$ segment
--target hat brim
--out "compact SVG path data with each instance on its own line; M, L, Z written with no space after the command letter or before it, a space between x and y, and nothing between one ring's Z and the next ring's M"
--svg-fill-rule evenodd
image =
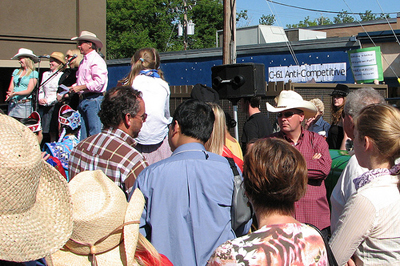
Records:
M100 39L93 37L88 36L84 37L75 37L71 38L71 40L76 41L87 41L92 42L96 44L97 48L102 48L103 46L103 44Z
M295 104L290 106L282 107L275 107L268 103L267 101L266 106L267 111L274 113L282 112L286 110L293 109L298 109L303 111L304 113L305 118L310 118L315 116L317 112L317 109L313 103L306 101L302 101L304 102L299 102L299 104Z
M341 91L334 91L330 94L328 95L332 96L336 96L337 95L342 97L346 97L348 94L348 93Z
M18 262L30 261L40 259L53 253L60 249L67 241L70 237L73 227L71 198L66 180L54 167L42 160L42 170L35 203L32 208L23 213L11 215L0 215L0 236L2 240L0 246L0 259Z
M39 62L39 58L37 56L30 54L20 53L22 54L17 54L12 57L11 59L14 60L18 60L19 57L27 57L31 58L34 63L35 63Z

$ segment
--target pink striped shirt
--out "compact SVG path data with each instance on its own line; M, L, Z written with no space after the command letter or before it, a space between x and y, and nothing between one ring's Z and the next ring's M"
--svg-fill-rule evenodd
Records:
M89 92L94 92L101 93L106 91L108 80L108 73L106 64L102 57L94 50L87 54L86 54L81 62L78 70L76 75L77 79L76 85L86 85Z

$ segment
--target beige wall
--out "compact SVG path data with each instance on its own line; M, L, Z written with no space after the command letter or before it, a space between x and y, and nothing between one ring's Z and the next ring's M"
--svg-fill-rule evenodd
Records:
M71 37L78 36L81 30L87 30L93 32L103 41L104 47L101 52L105 55L106 27L106 1L102 0L41 0L37 1L15 0L0 0L0 7L1 12L0 21L0 67L7 67L11 65L19 66L14 62L9 60L21 47L33 50L36 55L50 54L54 51L59 51L65 53L68 49L72 49L76 48L76 42L70 40Z

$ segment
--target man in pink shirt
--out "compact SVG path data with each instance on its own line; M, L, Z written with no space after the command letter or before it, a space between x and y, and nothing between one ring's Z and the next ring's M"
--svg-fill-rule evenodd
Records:
M100 49L104 46L100 39L98 39L96 35L88 31L82 31L79 37L74 37L70 39L78 41L78 47L82 55L84 56L77 72L77 82L70 89L71 92L79 93L81 98L78 109L82 117L81 134L81 141L87 137L101 132L102 126L98 114L103 97L103 93L106 91L108 80L108 73L106 64L102 57L97 53L97 49Z

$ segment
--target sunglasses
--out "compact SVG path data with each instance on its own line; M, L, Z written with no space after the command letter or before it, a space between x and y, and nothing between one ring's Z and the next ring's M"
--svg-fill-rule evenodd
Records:
M298 112L288 111L287 112L283 112L277 113L277 117L279 118L283 117L288 118L292 117L295 114L299 114L302 112Z

